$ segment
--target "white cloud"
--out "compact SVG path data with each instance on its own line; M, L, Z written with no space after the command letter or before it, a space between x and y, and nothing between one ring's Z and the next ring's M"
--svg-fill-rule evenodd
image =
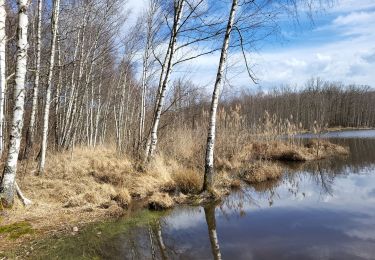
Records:
M347 15L341 15L334 19L333 24L336 25L340 26L344 26L351 25L349 26L357 25L372 21L374 20L374 12L368 12L363 11L359 12L353 12Z
M127 9L130 10L131 14L130 19L131 22L135 22L137 17L144 11L147 6L147 0L127 0Z
M282 50L275 53L262 53L258 59L260 77L264 83L294 83L303 84L309 77L318 76L328 80L342 81L347 83L370 84L375 81L375 75L371 72L375 70L375 64L367 61L364 57L372 57L371 55L365 56L364 55L371 52L371 46L361 42L354 42L350 40L348 41L338 42L321 46L302 48L295 50Z
M329 24L317 29L314 31L322 34L325 42L311 46L308 36L306 39L306 46L299 46L292 48L279 48L275 51L263 52L257 55L253 55L253 59L257 65L257 74L263 84L268 85L277 85L281 83L297 84L302 85L311 77L321 77L327 80L340 81L347 83L351 83L372 85L375 81L375 46L375 11L356 11L345 14L340 14ZM344 1L347 5L350 1ZM374 7L375 1L371 1Z
M352 12L364 10L368 10L374 8L375 8L375 1L373 0L335 0L332 8L327 11L332 12L340 13L345 12Z

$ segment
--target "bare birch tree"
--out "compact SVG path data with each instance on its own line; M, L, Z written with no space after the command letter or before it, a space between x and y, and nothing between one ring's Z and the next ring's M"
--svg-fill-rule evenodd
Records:
M36 119L38 107L38 100L39 88L40 74L41 52L41 43L42 21L42 16L43 0L38 0L37 15L37 24L36 47L36 57L35 78L32 99L32 108L31 112L30 119L26 135L26 139L25 150L23 156L24 159L28 159L29 156L33 147L35 134L35 129Z
M158 22L156 16L158 11L159 5L157 0L150 0L148 9L146 14L145 37L145 42L144 53L142 58L143 64L142 68L141 85L141 98L139 116L138 142L138 152L142 150L145 137L144 134L145 130L146 114L146 103L147 85L148 85L151 72L151 67L153 62L151 58L154 45L154 40L156 32L159 28Z
M4 109L5 103L6 83L6 39L6 17L5 2L4 0L0 0L0 157L2 156L4 149Z
M52 26L51 31L52 35L51 44L51 48L50 63L48 75L46 95L44 111L42 136L41 155L39 161L39 168L38 170L39 174L43 174L45 166L46 155L48 138L49 114L50 111L52 82L53 73L55 60L55 55L56 43L58 28L59 14L60 4L60 0L54 0L54 4L52 17L51 22Z
M8 207L12 206L14 202L15 189L19 190L19 188L16 184L16 179L17 165L22 134L24 109L25 89L25 80L27 69L27 54L28 42L27 38L28 32L28 18L27 14L28 2L27 0L18 0L18 11L19 9L18 18L17 43L17 61L15 77L16 84L14 88L14 102L11 128L10 133L9 148L3 172L1 183L1 200L3 204Z
M173 59L175 52L177 42L178 32L185 3L185 0L174 0L174 11L173 26L171 31L171 35L166 56L161 73L160 80L159 89L157 95L157 103L154 117L151 130L150 143L149 147L146 148L147 150L146 160L149 161L153 157L155 152L158 139L158 131L162 110L164 105L165 95L171 72L173 65Z
M216 124L217 109L219 100L220 92L222 87L224 70L227 58L229 45L230 41L231 32L232 32L235 19L236 10L238 6L238 0L233 0L231 7L227 26L221 51L220 60L216 77L212 98L210 111L209 118L209 122L207 139L205 161L205 169L203 190L211 192L213 187L214 167L214 148L215 144Z

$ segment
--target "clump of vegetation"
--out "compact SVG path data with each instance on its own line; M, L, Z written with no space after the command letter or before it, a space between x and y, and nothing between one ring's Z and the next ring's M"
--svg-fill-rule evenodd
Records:
M200 192L202 188L203 180L203 175L198 173L196 170L190 169L185 169L181 171L177 171L172 177L174 181L175 185L178 189L180 191L185 194L196 194Z
M311 150L309 151L312 152L316 151L317 158L319 159L323 159L332 156L340 156L340 155L344 156L349 155L349 149L345 147L331 143L331 142L324 140L318 140L315 139L308 141L305 147Z
M113 200L117 202L118 206L119 206L124 209L126 209L129 205L131 201L131 197L127 189L122 189L118 191L116 195L111 198Z
M287 143L281 141L265 142L255 142L246 148L248 155L254 159L263 160L295 161L307 161L323 159L331 156L342 155L347 155L349 152L347 148L325 141L320 140L319 143L315 140L310 140L307 144L295 145L291 145Z
M168 193L164 193L156 192L158 193L154 193L148 200L148 203L149 209L154 210L164 210L173 207L174 203L173 199L170 197Z
M241 179L250 184L255 184L271 180L278 179L282 176L282 168L279 166L273 163L261 161L262 162L256 162L252 164L251 164L245 169L239 175Z

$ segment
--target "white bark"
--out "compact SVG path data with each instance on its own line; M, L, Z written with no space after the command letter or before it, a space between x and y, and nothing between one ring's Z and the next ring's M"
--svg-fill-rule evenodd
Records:
M16 176L18 158L22 133L24 108L25 90L25 80L27 69L27 53L28 43L27 39L28 23L27 8L28 0L19 0L18 3L19 11L18 15L19 17L17 35L17 54L16 75L14 91L14 102L12 122L10 133L9 148L4 168L1 186L1 199L4 205L9 207L13 205L14 201L15 182Z
M87 23L89 8L90 7L86 6L84 12L80 27L79 28L77 34L77 40L73 56L73 67L70 81L70 90L68 106L64 112L66 115L62 125L62 134L60 146L68 149L70 143L73 138L71 134L73 125L74 124L77 104L78 94L76 83L75 84L76 64L77 58L79 54L80 49L79 64L79 75L78 84L82 78L81 73L83 70L82 66L83 64L83 49L85 45L86 36L85 31ZM82 35L82 41L81 38L81 33Z
M38 0L38 14L37 31L36 54L36 64L35 79L33 91L32 105L32 109L28 129L26 136L26 145L24 154L23 158L27 159L32 149L34 141L36 116L37 115L38 103L39 84L40 76L41 51L41 46L42 16L42 12L43 0Z
M101 117L102 110L103 110L101 98L102 93L101 92L102 85L103 79L104 61L103 59L103 63L102 65L100 81L98 87L98 95L97 106L97 110L95 120L94 130L93 147L96 147L98 137L99 129L99 121Z
M4 0L0 0L0 157L3 153L4 147L4 111L6 87L6 51L6 19L5 2Z
M60 0L54 0L54 6L52 18L52 33L51 46L50 65L48 75L47 87L43 121L42 140L41 154L39 162L39 168L38 170L39 174L43 174L45 166L45 162L47 146L49 118L50 107L51 99L51 95L52 81L54 65L57 34L57 31L59 16Z
M153 31L153 24L154 18L157 8L157 7L154 1L151 1L149 7L147 16L146 33L146 43L143 58L142 82L141 85L141 100L139 118L138 146L138 151L140 151L142 147L144 139L145 122L146 112L146 99L147 85L148 71L150 66L149 62L151 54Z
M31 200L25 197L18 185L16 181L15 184L15 189L19 198L23 204L23 205L27 207L28 206L32 205L33 204Z
M214 150L216 130L216 120L217 110L221 88L222 88L222 84L224 69L226 63L228 50L230 41L230 37L232 30L234 22L236 10L238 6L238 0L233 0L231 8L227 26L222 47L221 52L220 60L213 92L211 106L209 120L208 132L206 149L205 162L205 170L203 190L207 191L211 191L213 187L214 167Z
M82 39L81 43L78 42L76 48L80 47L79 61L78 70L78 78L75 82L75 71L73 67L73 71L71 81L72 90L71 91L71 96L69 100L68 118L67 123L67 128L64 133L65 135L63 141L63 146L67 149L74 143L76 128L75 130L75 126L80 122L76 122L78 121L81 114L77 112L77 106L80 110L79 103L83 101L78 99L80 94L79 92L81 84L83 80L84 70L85 65L87 64L87 60L90 52L88 51L85 58L84 52L87 38L85 31L88 21L89 16L88 13L90 10L90 6L85 7L85 12L83 20L83 24L81 29L82 33Z
M146 89L147 69L148 64L147 66L149 56L148 53L148 47L146 47L146 49L144 57L142 77L141 96L141 102L140 109L139 122L138 145L138 149L140 149L141 148L144 137L145 120L146 110L146 104L145 99L146 93Z
M153 157L155 152L158 139L158 131L160 120L161 115L164 104L166 91L170 76L173 65L173 57L175 52L179 27L183 11L185 0L180 0L175 2L175 10L174 21L170 43L166 54L170 56L166 58L167 65L165 68L165 75L161 87L159 85L159 91L157 99L157 105L153 122L150 139L150 144L148 148L147 146L148 151L146 156L146 160L149 161ZM163 71L161 76L163 78Z
M62 66L61 59L61 43L59 35L57 35L57 61L59 70L58 71L58 80L56 88L55 97L55 130L55 146L58 150L59 148L60 132L59 132L61 125L61 121L59 113L60 107L60 98L62 83L62 69L61 64Z

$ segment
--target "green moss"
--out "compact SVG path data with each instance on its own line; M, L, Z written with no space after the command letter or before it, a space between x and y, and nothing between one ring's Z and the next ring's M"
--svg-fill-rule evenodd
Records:
M0 234L8 234L9 238L12 239L16 239L26 234L30 234L34 233L34 231L30 223L28 222L16 222L18 223L9 224L11 225L0 226Z

